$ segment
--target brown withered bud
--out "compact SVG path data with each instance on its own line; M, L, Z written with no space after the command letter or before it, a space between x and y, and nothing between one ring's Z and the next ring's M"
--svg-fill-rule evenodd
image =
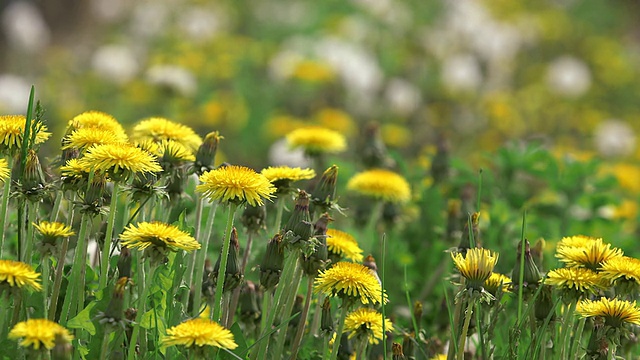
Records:
M401 344L397 343L392 343L392 359L395 360L406 360L406 358L403 351L403 347Z

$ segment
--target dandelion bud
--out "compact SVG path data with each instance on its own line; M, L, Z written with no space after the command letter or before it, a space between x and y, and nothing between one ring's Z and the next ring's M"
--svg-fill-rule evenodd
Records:
M54 340L54 347L51 352L51 356L52 360L71 360L73 353L73 348L71 343L66 339L64 335L60 333L56 333Z
M413 316L415 320L418 327L420 327L421 319L422 321L423 310L423 306L421 302L417 300L414 304L413 311Z
M393 343L392 346L392 359L395 360L405 360L406 358L403 352L403 345L402 345L398 343Z
M104 196L106 185L106 177L100 173L95 173L90 185L89 185L82 202L81 208L81 212L86 213L92 216L96 216L102 212L105 199L104 200Z
M525 239L524 268L523 284L528 295L532 295L535 291L542 277L531 254L530 246L528 240ZM521 243L519 243L516 258L516 263L512 273L512 283L514 287L520 286L520 274L522 251Z
M362 144L358 153L364 166L367 168L384 168L393 165L393 160L390 159L386 146L382 138L379 124L374 122L370 123L364 128L362 140Z
M534 311L536 319L542 323L543 323L548 316L554 311L554 308L552 296L552 285L543 285L539 295L535 300L534 307ZM555 314L554 312L549 321L555 320Z
M112 327L114 330L118 328L123 328L125 323L124 322L125 315L124 310L124 295L126 286L129 281L128 277L121 277L116 283L112 296L104 313L100 313L97 318L101 324L106 324Z
M197 151L194 165L196 173L201 176L205 172L213 169L215 157L219 143L224 137L220 135L218 131L213 131L206 135L202 143Z
M253 324L259 319L260 319L261 313L258 303L256 286L252 281L247 281L243 284L239 299L240 318L244 323Z
M341 360L346 360L351 358L355 351L354 350L351 341L348 337L347 333L346 332L341 335L341 340L340 345L338 350L338 354L337 358Z
M22 180L22 193L31 201L38 201L44 196L45 182L42 167L37 154L33 149L28 149ZM19 176L18 172L13 175Z
M223 290L224 292L231 291L238 287L241 284L244 277L240 259L238 237L236 228L234 227L230 235L230 250L228 256L228 261L226 267L225 280ZM213 271L213 281L215 286L220 268L221 258L218 258Z
M248 232L255 233L262 229L266 229L266 205L258 206L253 206L247 203L240 219L241 222Z
M544 250L545 244L545 240L541 238L536 241L536 242L531 250L531 253L534 260L539 269L542 269Z
M284 247L282 241L282 234L277 234L268 242L265 255L260 266L260 283L263 288L267 290L271 290L278 284L282 270L284 266Z
M321 315L320 330L325 334L332 334L334 327L333 319L331 311L331 303L329 297L325 297L323 302Z
M414 344L415 340L415 335L416 334L412 333L410 334L406 334L403 338L402 349L404 353L406 359L415 359L415 348Z
M465 223L462 233L461 243L458 246L458 252L462 253L463 255L466 254L466 251L471 248L471 236L473 237L473 241L474 247L482 247L480 246L479 221L480 212L476 212L470 215L471 229L471 235L469 229L469 221Z
M317 243L312 254L302 254L302 267L306 275L311 276L316 276L319 270L323 269L328 259L328 254L326 232L328 223L333 220L328 213L324 213L316 223L314 226L314 233Z
M382 284L382 283L377 272L377 265L372 255L368 255L361 264L370 269L370 273L377 279L378 283Z
M309 204L309 196L305 191L301 190L297 196L294 209L287 223L284 228L285 232L288 231L294 231L294 229L298 224L302 222L306 222L310 223Z
M336 188L338 173L338 166L333 165L325 171L311 194L311 197L314 205L319 207L321 211L326 211L331 208L336 197Z

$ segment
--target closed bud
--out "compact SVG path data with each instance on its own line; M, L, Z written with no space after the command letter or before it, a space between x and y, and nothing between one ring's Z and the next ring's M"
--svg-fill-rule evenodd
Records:
M124 303L124 295L126 286L130 280L126 277L121 277L116 283L112 296L104 313L98 314L97 318L100 324L106 324L112 328L112 330L120 329L124 329L125 324Z
M298 194L295 203L294 209L287 223L284 228L285 232L290 231L294 231L294 229L299 223L304 222L310 223L309 204L309 196L305 191L301 190Z
M393 343L392 346L392 359L395 360L405 360L406 358L403 351L403 347L401 344L397 343Z
M435 184L443 183L447 180L449 176L450 162L450 147L448 141L441 133L438 137L436 145L436 153L432 161L431 166L430 172Z
M458 247L458 251L464 255L466 255L467 250L471 248L471 239L473 239L473 247L477 248L481 247L480 243L479 222L480 212L476 212L471 214L469 220L465 224L462 233L461 241ZM469 221L471 224L471 232L469 229Z
M326 170L312 192L312 200L315 206L319 208L321 212L329 211L336 199L336 189L338 173L338 166L333 165Z
M255 326L257 321L260 319L261 313L258 303L256 286L252 281L247 281L243 284L239 299L240 319L246 324L251 324Z
M214 169L214 162L216 153L220 142L224 137L220 135L218 131L213 131L206 135L203 141L196 154L196 159L194 165L195 171L198 175L202 175L205 172Z
M223 286L223 292L231 291L238 287L242 282L243 278L244 278L240 260L238 236L236 228L234 227L231 232L230 237L230 246L227 263L224 283ZM221 258L218 258L213 271L213 284L215 285L217 280L220 267Z
M131 268L132 260L131 251L124 245L121 250L117 265L118 273L120 277L124 277L129 278L131 277Z
M524 269L523 281L525 293L528 296L532 295L535 291L542 277L531 254L529 242L525 238ZM520 273L522 253L522 246L519 242L516 257L516 263L512 273L512 284L516 289L520 284Z
M54 347L51 352L51 356L52 360L72 360L73 350L72 344L67 341L60 333L56 333L54 340Z
M389 157L387 148L382 138L379 124L371 121L364 129L360 149L358 153L364 166L367 168L385 168L393 166L393 160Z
M267 244L266 252L262 262L260 265L260 283L263 288L267 290L271 290L278 284L284 265L284 246L281 234L276 234Z
M33 149L29 149L27 152L25 165L23 175L21 179L21 192L29 201L39 201L45 196L45 181L41 164L37 154ZM14 176L19 176L19 172L13 172Z
M421 322L423 313L423 306L421 302L420 301L416 301L414 304L413 311L413 315L418 327L420 327Z
M555 311L552 296L552 286L548 285L543 285L538 296L535 300L534 307L534 311L536 319L541 323L544 323L545 319L551 314L550 322L555 320Z
M302 268L306 275L315 277L320 269L324 269L325 266L328 260L328 253L326 237L327 226L329 222L333 220L328 213L324 213L316 223L314 226L314 235L317 242L313 252L309 254L302 253Z
M326 335L330 335L334 329L333 317L332 317L330 297L325 297L323 302L321 316L320 330Z

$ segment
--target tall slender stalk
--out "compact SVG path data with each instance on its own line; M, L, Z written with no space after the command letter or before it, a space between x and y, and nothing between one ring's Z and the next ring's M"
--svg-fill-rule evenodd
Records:
M58 220L59 214L59 210L61 206L62 200L64 196L63 191L60 191L56 192L56 198L53 205L50 216L50 221L54 222Z
M342 303L342 307L335 339L331 355L331 360L336 360L338 355L340 345L342 336L344 329L346 317L350 306L343 300Z
M135 322L131 339L129 346L127 358L129 360L133 360L135 357L135 350L139 335L140 331L140 324L143 316L145 312L146 300L148 296L149 291L153 284L156 267L151 265L149 275L146 279L141 296L138 300L138 311L136 315L136 322ZM138 271L143 271L142 268Z
M280 231L281 222L283 214L283 212L285 204L285 197L288 195L279 195L278 198L277 202L276 215L276 219L274 224L274 228L272 229L272 233L276 233Z
M240 294L242 287L238 286L233 292L230 303L229 308L229 315L226 321L226 327L230 328L233 323L233 318L236 311L239 300ZM243 256L241 264L242 273L244 274L246 269L246 263L247 265L249 255L251 251L254 232L250 231L248 234L247 243Z
M286 294L285 301L278 304L278 308L275 309L278 314L280 314L280 319L287 319L291 314L300 283L303 272L300 264L299 255L295 252L297 260L293 272L291 281L286 282L288 288ZM286 325L278 334L275 351L276 358L281 358L284 350L284 345L288 328Z
M298 325L296 333L292 344L291 351L291 359L294 360L297 358L298 351L302 340L310 306L313 291L314 277L308 276L307 291L304 306L300 317L300 321Z
M472 318L473 308L475 302L475 298L472 294L468 300L468 304L465 313L465 318L463 327L460 335L457 353L457 360L464 360L464 353L465 345L471 318Z
M108 220L107 221L107 226L102 253L101 266L100 272L99 285L98 289L104 289L106 286L108 278L109 262L109 256L111 245L115 220L117 201L119 186L119 182L113 182L113 190L110 204Z
M64 273L64 267L69 243L69 239L68 237L63 240L60 250L60 253L58 259L52 292L50 305L48 317L49 320L54 321L55 316L57 308L58 298L61 287L62 280ZM72 199L69 203L69 214L70 212L69 220L69 224L72 224L75 213L73 210L73 203L76 195L74 194Z
M204 269L204 265L208 251L211 235L213 225L217 208L217 203L211 206L202 241L201 248L198 252L194 272L195 280L194 289L193 316L197 316L200 311L200 307L202 292L202 286ZM224 234L230 235L230 230Z
M0 258L4 257L3 256L4 245L6 234L5 230L8 205L10 189L12 175L13 165L13 160L10 156L7 160L8 166L8 170L9 176L4 182L3 192L2 199L2 205L0 209Z
M47 315L48 305L48 301L49 297L48 294L50 278L50 257L48 254L42 256L41 262L42 266L42 283L43 305L44 305L43 310L43 316Z
M228 216L224 234L224 241L221 256L220 266L217 280L215 297L213 317L215 321L220 322L222 299L228 257L230 246L231 232L234 220L234 216L238 206L236 203L230 202L229 205ZM194 306L199 305L194 303Z
M181 300L184 309L187 309L190 292L191 283L193 278L193 273L195 268L195 264L197 259L197 254L200 252L192 251L188 256L187 267L184 280L187 285L187 289L182 293ZM198 198L196 202L195 221L195 227L194 238L198 241L200 241L200 237L202 224L201 225L203 211L204 199L198 195Z
M26 241L24 249L24 252L21 257L21 260L26 263L31 263L32 252L34 240L34 227L30 222L37 222L37 215L39 204L37 203L26 202L25 206L27 209L27 216L26 220L24 224L27 228Z
M81 268L86 267L86 258L81 257L85 253L82 249L86 247L87 240L86 239L86 234L89 220L89 216L86 214L82 214L81 223L75 253L74 260L68 285L63 304L63 307L59 322L62 326L66 325L69 316L74 316L77 307L73 307L73 311L71 305L74 299L77 294L73 294L77 291L80 292L80 291L84 292L84 283L80 283Z
M560 357L563 359L567 358L569 347L570 346L569 342L571 331L572 326L574 319L573 315L576 307L576 303L574 300L567 308L565 313L564 313L562 325L563 331L563 338L561 346L561 353Z
M101 349L100 356L100 360L106 360L107 358L109 341L110 333L110 327L108 326L104 328L104 336L103 336Z

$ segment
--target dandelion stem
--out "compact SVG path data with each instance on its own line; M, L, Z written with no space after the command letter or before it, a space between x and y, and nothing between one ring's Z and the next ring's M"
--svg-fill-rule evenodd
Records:
M473 311L473 307L475 303L475 298L472 294L468 300L467 308L465 312L465 318L463 327L460 336L458 346L457 356L457 360L461 360L464 359L464 352L466 340L467 335Z
M226 327L230 328L233 323L233 319L236 311L239 300L240 294L242 287L238 286L234 291L230 302L229 311L228 317L226 321ZM241 265L242 273L244 274L246 269L246 265L250 254L253 240L253 234L254 234L251 230L248 234L247 243L243 256Z
M574 354L575 358L577 359L580 357L578 356L579 350L579 345L581 341L584 328L586 320L586 318L580 318L578 324L577 329L572 336L571 344L569 354Z
M304 306L302 311L293 343L291 349L291 359L294 360L297 358L298 351L302 340L310 306L313 290L314 277L308 276L307 291Z
M278 195L277 206L276 219L272 233L278 233L280 230L281 222L283 214L283 212L285 204L285 195L280 195L279 197Z
M276 310L280 315L281 321L288 318L291 314L299 287L303 272L300 265L298 250L293 253L297 259L292 273L291 280L286 282L288 290L285 294L284 302L281 301ZM279 355L283 352L288 326L285 326L278 334L276 349L275 353ZM276 358L282 358L280 356Z
M34 240L34 227L30 222L37 222L37 213L39 205L36 201L36 203L26 202L25 206L27 209L27 218L24 224L27 228L26 244L25 244L23 256L21 258L23 262L27 263L31 263L32 252Z
M335 339L331 355L331 360L336 360L338 355L340 345L342 336L344 329L346 317L349 309L349 304L343 300L342 303L342 307Z
M224 241L221 256L220 266L217 280L215 297L214 308L214 321L220 322L222 299L228 257L230 246L231 231L233 226L235 212L238 206L236 203L230 202L227 221L224 234ZM196 294L202 290L196 289ZM194 305L199 307L199 303L194 303Z
M61 289L62 279L64 275L64 267L69 243L69 239L68 237L63 240L61 247L60 252L57 263L55 277L52 292L48 317L49 320L54 321L55 315L57 310L57 306L60 289ZM72 224L75 213L73 210L73 202L75 199L75 193L72 199L69 203L70 209L69 224Z
M140 283L143 288L142 294L138 301L138 309L131 339L129 346L127 359L132 360L135 358L135 350L139 335L140 331L140 327L142 318L146 310L146 301L150 290L153 284L156 266L151 266L148 276L144 281L146 283ZM139 270L142 274L141 278L145 278L142 264L138 264L141 265Z
M2 206L0 209L0 259L3 255L4 244L6 233L5 229L8 205L12 173L13 164L13 160L10 156L7 161L8 165L7 164L9 176L4 182L3 192L2 199Z
M193 313L195 317L200 313L200 305L202 293L202 286L204 269L204 265L208 251L209 244L211 236L211 231L214 221L217 208L217 203L212 205L209 211L209 215L205 229L205 230L202 236L202 241L201 248L198 252L195 265L194 271L193 271L195 279L194 290ZM224 234L230 234L230 230Z
M115 218L117 201L119 186L119 182L113 182L113 190L109 210L109 214L102 253L102 257L100 274L99 285L98 289L103 289L106 287L108 276L107 278L109 267L109 255L111 247Z
M82 255L86 253L82 249L86 248L86 233L89 220L89 215L83 214L81 219L81 223L75 253L74 260L64 300L62 312L60 318L60 324L65 326L70 316L74 316L76 312L76 305L72 309L71 305L73 301L74 295L79 296L73 292L84 292L84 284L81 280L81 271L86 265L86 257Z
M48 288L50 280L50 257L47 253L47 255L43 255L41 260L42 264L42 286L43 302L44 306L43 310L43 314L47 314L48 304Z
M188 309L188 303L190 292L191 282L193 278L193 274L197 257L198 252L194 251L189 254L189 255L185 277L185 282L187 285L187 289L182 295L181 301L184 309ZM198 196L198 199L196 203L195 220L195 227L194 238L200 242L201 226L204 201L202 197Z
M104 330L104 336L103 336L101 349L100 356L100 360L106 360L107 358L108 349L110 332L108 325Z
M574 318L573 316L576 306L576 302L571 302L571 303L566 310L563 317L562 325L563 331L562 330L563 336L563 340L562 342L560 358L565 359L567 354L569 344L568 344L570 337L571 330Z
M62 191L58 191L57 193L56 191L56 198L53 205L50 216L50 221L55 222L58 220L59 214L59 210L61 206L62 198L64 197Z

